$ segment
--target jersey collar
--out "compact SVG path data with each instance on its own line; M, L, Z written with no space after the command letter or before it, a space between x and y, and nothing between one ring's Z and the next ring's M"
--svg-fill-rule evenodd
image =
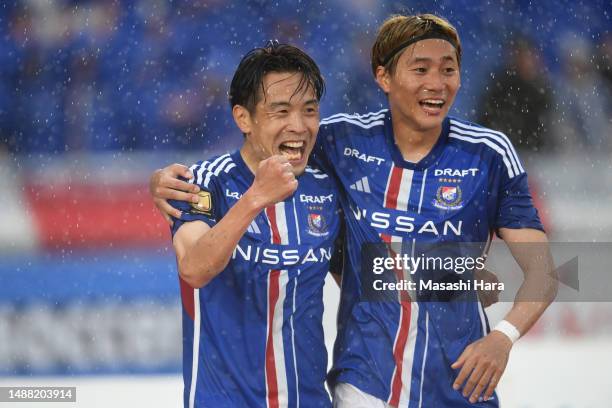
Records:
M441 155L446 143L450 126L450 121L448 117L445 118L442 124L442 130L434 146L426 156L416 163L407 161L403 157L398 147L395 142L390 109L385 117L385 124L384 129L386 141L394 163L398 167L415 170L428 168L434 165Z
M237 150L230 155L237 168L249 185L251 185L254 179L254 175L249 168L244 160L241 155L240 150Z

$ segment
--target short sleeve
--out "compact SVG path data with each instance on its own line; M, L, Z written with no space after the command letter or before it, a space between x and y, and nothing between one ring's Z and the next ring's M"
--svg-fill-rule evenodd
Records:
M171 228L172 237L184 223L195 221L202 221L211 227L215 226L219 219L219 215L218 205L220 204L219 197L217 193L216 184L213 178L206 188L199 183L200 191L198 194L199 198L199 203L193 203L175 200L169 200L169 204L181 211L181 217L177 219L172 216L173 224ZM195 183L194 179L188 180L180 177L181 180ZM198 165L194 165L190 169L197 169Z
M501 228L519 229L530 228L544 231L543 227L529 191L527 178L527 174L524 172L511 178L507 172L503 172L501 179L501 184L498 196L498 206L495 224L496 232Z
M317 139L309 160L316 166L328 174L334 174L334 168L331 164L330 155L333 149L333 127L329 125L321 125L318 134Z

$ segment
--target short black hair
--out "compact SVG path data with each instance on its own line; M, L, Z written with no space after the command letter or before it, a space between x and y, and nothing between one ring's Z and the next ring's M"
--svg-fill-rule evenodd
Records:
M263 91L263 82L264 76L272 72L281 73L302 73L302 78L296 92L305 91L311 86L319 102L325 91L325 84L319 68L313 59L299 48L286 44L282 44L274 40L267 43L265 47L256 48L248 52L242 59L233 77L230 87L229 100L232 108L236 105L244 106L249 112L253 113Z

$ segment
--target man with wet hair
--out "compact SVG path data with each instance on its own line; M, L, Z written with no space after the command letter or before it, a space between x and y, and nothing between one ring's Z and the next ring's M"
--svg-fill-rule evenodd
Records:
M172 232L178 267L183 310L184 407L281 407L286 406L329 407L331 402L325 387L327 360L322 324L324 279L328 271L340 223L336 190L331 178L321 170L307 164L319 127L319 102L324 90L324 82L316 63L297 47L272 42L265 47L252 50L241 61L231 82L230 99L234 121L245 137L241 150L207 159L190 167L187 183L197 195L191 203L176 201L171 203L182 212L173 219Z
M381 26L372 49L372 69L376 82L388 97L389 109L360 115L336 114L322 120L312 159L337 178L341 191L341 201L346 223L346 249L333 366L328 378L336 407L497 407L499 403L494 391L505 369L512 344L533 325L552 301L556 293L556 280L546 279L552 272L546 236L528 190L526 173L507 135L448 115L460 85L461 43L455 27L442 18L429 14L408 16L392 15ZM362 249L366 244L383 243L411 254L418 253L421 245L477 242L486 250L494 233L506 242L526 277L514 305L503 321L491 331L483 307L473 292L468 294L468 300L443 303L399 296L393 301L364 301L364 276L372 271L362 270ZM164 198L178 197L189 198L186 187L171 181L181 167L171 166L155 173L151 181L159 209L168 212ZM528 289L539 294L525 303ZM527 252L523 243L534 243Z

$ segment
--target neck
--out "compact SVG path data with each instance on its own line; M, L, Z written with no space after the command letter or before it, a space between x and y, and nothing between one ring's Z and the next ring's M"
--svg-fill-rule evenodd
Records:
M394 137L395 142L401 153L404 160L415 163L424 158L431 150L436 143L442 130L442 125L429 129L423 129L418 127L414 122L406 120L400 112L396 112L391 108L393 121L392 121Z
M256 153L251 144L245 141L243 145L240 150L240 154L245 163L251 172L255 175L260 161Z

